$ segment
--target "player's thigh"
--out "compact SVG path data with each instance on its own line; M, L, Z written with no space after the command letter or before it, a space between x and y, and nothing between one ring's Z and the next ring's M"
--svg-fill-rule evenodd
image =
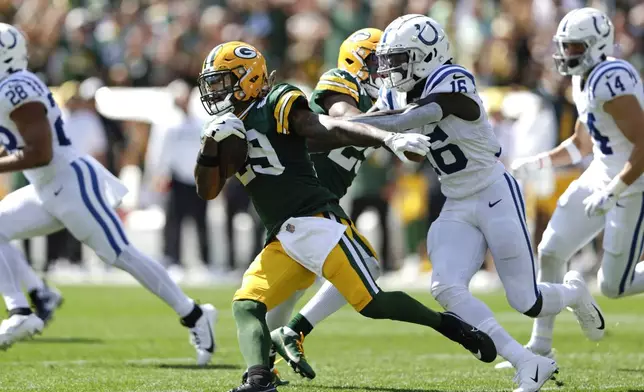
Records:
M45 206L72 234L77 239L93 249L102 260L112 264L130 244L120 219L106 197L105 182L95 168L80 159L71 164L73 171L70 176L61 181L59 189L45 200Z
M371 301L380 290L369 268L369 261L376 259L369 252L366 240L354 229L349 221L341 220L346 225L347 229L338 243L328 255L323 268L323 276L334 285L347 301L355 310L360 311Z
M267 245L259 254L251 264L244 274L241 286L235 294L233 300L253 300L265 304L269 311L285 301L298 291L306 289L314 283L316 277L314 273L308 270L287 255L280 242L276 240Z
M604 255L602 260L600 286L607 296L620 296L626 291L634 277L635 268L644 250L644 194L637 193L619 199L618 205L607 214L604 230L604 239L603 243Z
M526 219L524 199L520 187L514 178L506 173L503 178L482 192L479 200L478 213L479 226L484 235L493 258L497 272L502 282L510 303L515 309L524 312L530 309L537 300L538 294L536 279L536 264Z
M574 181L560 197L554 212L538 246L539 253L567 261L579 250L597 236L604 226L604 217L588 217L585 213L584 199L592 194L592 189L578 181Z
M440 217L431 225L427 238L427 248L432 267L432 278L431 289L435 297L443 290L456 285L468 287L470 280L480 268L484 260L487 247L486 241L481 231L470 223L462 221L447 220Z
M62 223L49 213L43 205L42 201L33 185L29 185L13 192L4 197L0 202L0 240L5 241L28 238L50 234L63 228Z

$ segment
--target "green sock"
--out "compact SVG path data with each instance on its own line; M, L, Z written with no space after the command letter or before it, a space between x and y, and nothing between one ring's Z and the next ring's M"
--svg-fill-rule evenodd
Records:
M240 350L246 362L248 368L259 365L269 366L269 353L271 344L270 332L266 323L266 317L267 309L264 304L250 300L234 301L232 308L237 327Z
M302 314L298 313L288 324L287 326L299 335L301 333L306 336L313 330L313 326L310 323Z
M435 329L438 328L441 322L441 314L428 308L410 296L403 292L384 292L380 291L373 299L360 313L364 316L375 319L388 319L422 325L431 327Z

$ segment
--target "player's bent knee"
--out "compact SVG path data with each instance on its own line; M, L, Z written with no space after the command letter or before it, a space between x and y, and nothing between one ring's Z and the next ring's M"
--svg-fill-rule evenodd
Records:
M598 275L598 281L601 293L605 296L609 298L613 298L613 299L621 297L624 294L620 292L620 282L618 281L609 280L605 279L601 272Z
M521 308L519 304L513 304L512 296L508 300L512 307L518 311L529 317L534 318L538 317L541 313L543 306L543 297L541 293L539 293L536 300L530 309L524 312L525 307Z
M435 300L445 309L449 310L471 295L465 285L460 285L432 284L431 293Z

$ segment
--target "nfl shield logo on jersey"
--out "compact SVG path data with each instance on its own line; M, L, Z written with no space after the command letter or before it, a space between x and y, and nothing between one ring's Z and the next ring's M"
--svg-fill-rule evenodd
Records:
M287 224L285 229L290 233L294 233L295 230L295 226L289 223L290 224Z

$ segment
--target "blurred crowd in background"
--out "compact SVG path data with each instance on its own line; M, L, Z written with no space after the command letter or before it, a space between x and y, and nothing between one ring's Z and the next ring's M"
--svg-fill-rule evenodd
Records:
M185 174L186 168L158 164L168 158L169 150L158 147L154 168L146 158L154 131L176 136L156 144L198 146L199 121L185 105L207 52L224 41L241 40L256 46L266 56L269 68L277 71L278 80L286 80L310 91L325 70L336 66L339 45L354 31L364 27L385 28L394 18L407 13L427 14L446 27L457 63L473 70L504 151L501 159L507 164L513 159L550 149L572 133L576 112L570 96L569 81L556 73L551 59L553 34L560 19L571 9L590 5L608 12L616 28L616 57L627 59L644 72L644 3L640 0L229 0L0 0L0 22L12 23L24 31L30 44L30 68L55 90L59 102L65 107L69 132L76 134L74 143L104 162L111 171L130 179L133 167L139 168L147 192L164 196L147 200L138 196L124 208L124 213L156 203L165 209L164 258L170 268L181 268L181 223L184 217L194 219L201 244L196 254L210 270L242 270L251 260L234 254L235 214L252 212L240 184L231 181L219 202L224 216L223 234L215 230L217 239L224 238L228 249L223 255L208 248L208 241L216 246L221 240L207 240L214 229L207 227L206 205L190 198L192 184ZM364 166L344 204L356 221L363 211L371 212L375 222L372 229L386 272L413 265L413 276L430 265L423 262L426 229L441 209L443 198L430 165L396 165L387 153L375 153ZM95 94L101 86L141 87L165 87L186 120L165 127L138 121L123 121L96 110ZM561 192L578 173L582 166L549 173L524 185L529 200L535 247ZM83 257L78 246L64 233L49 239L46 267L59 258L80 263ZM254 240L253 252L261 246L262 229L255 222L251 233ZM25 181L15 175L12 188L21 186ZM182 161L194 162L190 156Z

